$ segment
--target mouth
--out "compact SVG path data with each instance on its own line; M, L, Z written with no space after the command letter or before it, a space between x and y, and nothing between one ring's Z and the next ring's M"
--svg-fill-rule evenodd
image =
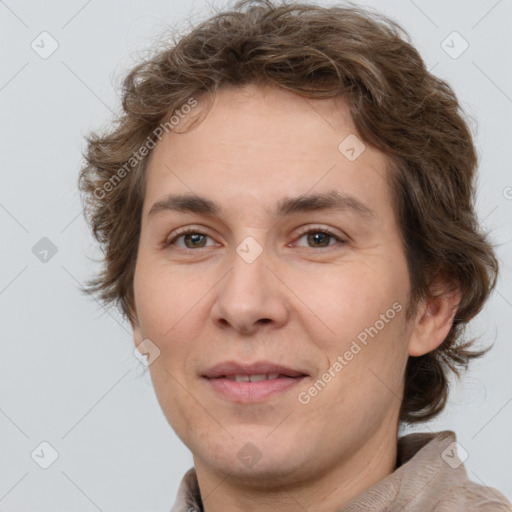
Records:
M302 371L288 368L268 362L262 362L251 364L243 364L232 362L225 362L212 367L202 376L207 382L211 390L225 399L238 403L250 403L263 402L278 394L283 393L296 386L309 376Z
M277 373L265 374L244 374L226 375L219 377L215 378L222 378L233 381L240 382L258 382L266 380L273 380L285 377L296 378L298 377L293 377L286 375L284 375Z

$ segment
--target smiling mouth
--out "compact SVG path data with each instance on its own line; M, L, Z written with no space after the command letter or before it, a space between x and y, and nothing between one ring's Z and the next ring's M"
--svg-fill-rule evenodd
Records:
M276 373L270 374L256 374L250 375L244 374L224 375L226 376L216 377L217 378L224 378L228 380L239 382L257 382L267 380L274 380L281 377L286 377L288 376Z

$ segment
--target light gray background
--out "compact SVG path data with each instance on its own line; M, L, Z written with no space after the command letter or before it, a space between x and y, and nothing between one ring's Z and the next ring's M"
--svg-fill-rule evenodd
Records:
M0 216L2 239L0 286L1 334L0 461L0 511L169 511L182 475L192 464L192 457L168 425L158 405L150 381L135 356L129 327L114 311L106 311L92 299L80 295L76 287L98 268L87 258L100 256L86 228L76 187L84 134L106 123L119 106L118 81L166 27L190 16L197 21L209 7L205 1L62 0L45 2L10 0L0 3L0 145L1 153ZM511 261L512 218L511 133L512 95L511 52L512 35L512 1L378 0L357 3L373 6L396 19L408 30L431 70L451 83L465 108L478 124L477 144L481 158L478 211L485 227L491 230L501 263L501 277L498 288L471 331L497 343L489 355L475 364L461 384L454 384L447 411L436 421L422 426L417 430L455 430L459 442L470 455L465 464L471 479L498 488L512 500L512 441L512 345L510 323L512 312ZM455 60L446 53L441 44L455 30L469 43L469 48ZM47 31L60 47L45 60L30 47L33 40L42 47L40 32ZM58 252L43 263L31 250L42 237L49 237ZM38 446L45 440L58 452L58 459L44 470L30 456L37 449L41 460L51 452ZM463 41L451 38L446 43L457 53ZM225 4L210 0L217 7Z

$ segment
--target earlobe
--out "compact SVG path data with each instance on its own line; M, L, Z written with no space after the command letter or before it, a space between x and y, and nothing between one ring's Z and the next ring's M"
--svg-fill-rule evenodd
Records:
M136 347L141 344L144 338L141 332L140 326L138 320L137 315L132 310L130 317L130 322L132 329L132 333L134 344Z
M140 328L137 324L132 327L133 338L134 344L137 348L142 342L144 338L141 333Z
M417 316L414 321L414 328L409 343L409 355L415 357L423 355L434 350L441 345L448 335L453 323L460 301L460 289L458 285L452 281L445 282L440 286L436 286L436 296L424 302L422 306L418 308Z

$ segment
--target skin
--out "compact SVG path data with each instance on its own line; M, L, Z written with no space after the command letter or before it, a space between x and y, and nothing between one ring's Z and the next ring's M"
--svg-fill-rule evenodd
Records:
M189 132L165 134L150 156L134 284L135 305L133 329L135 346L149 338L161 352L149 368L157 397L169 424L192 453L206 512L237 510L332 511L342 506L395 469L398 420L407 359L434 350L448 334L459 298L457 291L420 305L414 318L406 324L405 313L410 286L406 260L393 210L386 156L369 145L358 158L350 162L337 148L342 140L357 132L343 100L306 100L284 90L251 86L220 91L206 119ZM269 360L309 374L299 386L256 404L240 404L217 395L200 375L214 364L229 359L243 361ZM375 213L368 220L352 211L319 210L274 217L267 212L282 198L334 190L354 196ZM360 332L376 323L396 302L403 307L308 404L299 403L298 392L308 390L350 346ZM219 216L163 210L147 215L153 205L168 195L194 192L223 206ZM262 253L250 264L235 251L238 245L249 235L262 247ZM254 445L261 458L249 468L236 456L248 441ZM177 228L189 227L205 237L175 237ZM321 237L325 227L340 237Z

